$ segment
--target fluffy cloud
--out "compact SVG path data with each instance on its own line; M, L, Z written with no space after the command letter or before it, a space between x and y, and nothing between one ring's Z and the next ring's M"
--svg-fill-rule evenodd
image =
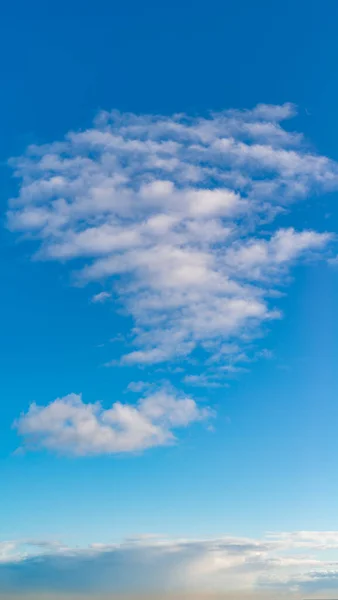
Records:
M11 200L7 217L9 228L33 239L38 246L35 256L44 260L73 261L78 282L110 281L126 310L134 319L134 349L120 358L123 364L154 364L186 356L199 346L214 354L224 342L250 336L265 322L281 316L272 303L272 298L292 264L310 253L322 251L331 239L329 233L273 227L274 219L282 211L290 210L294 202L318 193L336 189L338 185L338 164L328 158L309 152L300 134L290 133L280 123L296 114L291 104L280 106L259 105L254 110L213 113L206 117L139 115L103 112L99 114L92 128L81 132L70 132L63 141L40 146L30 146L24 156L12 162L20 182L19 196ZM100 292L92 299L97 302L107 299L109 292Z
M116 402L106 410L99 404L85 404L80 395L73 394L57 399L46 406L31 405L27 413L21 415L15 425L19 433L24 439L25 445L30 448L42 448L77 455L93 455L140 451L152 447L175 443L174 430L211 417L213 413L208 407L200 408L192 398L175 396L172 392L161 390L142 397L136 405Z
M321 549L326 550L325 541L334 535L336 555L338 548L338 532L305 532L309 545L294 546L295 539L303 537L301 533L279 534L258 539L231 537L195 540L183 539L167 539L154 536L145 536L110 545L94 544L86 548L70 548L63 545L29 541L8 542L11 548L0 564L0 588L5 591L41 591L50 592L135 593L144 594L158 592L193 592L237 591L263 594L264 589L287 591L289 598L291 592L302 593L338 587L338 563L335 557L330 560L312 552L311 537L315 540L321 538L324 543Z

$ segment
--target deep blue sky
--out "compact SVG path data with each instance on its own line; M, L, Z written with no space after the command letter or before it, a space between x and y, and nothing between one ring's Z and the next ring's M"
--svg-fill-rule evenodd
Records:
M1 462L1 513L7 515L2 525L5 537L48 536L76 543L110 540L134 533L165 531L170 534L213 535L226 532L252 535L271 529L338 529L336 502L338 487L336 464L337 449L337 329L338 273L326 264L296 268L286 297L281 300L284 319L273 324L264 344L274 352L274 360L254 363L250 372L237 376L225 390L199 391L220 410L215 434L197 427L185 432L178 447L159 448L139 456L88 458L63 458L45 453L12 456L19 440L11 425L33 400L42 405L71 392L82 392L86 402L120 400L129 381L145 378L136 367L123 370L102 368L117 346L106 342L130 323L116 315L111 305L90 306L90 296L98 290L92 284L84 288L71 287L69 268L57 263L32 262L30 249L2 226L0 268L1 288L0 330ZM277 2L269 0L138 2L60 1L52 5L45 2L16 2L2 6L0 24L1 86L0 109L1 207L3 216L10 196L17 194L17 184L7 163L10 157L22 154L29 143L49 143L62 138L68 131L88 127L97 111L116 108L123 112L171 114L177 112L203 115L209 110L252 108L258 103L279 104L290 101L299 107L291 127L303 132L319 153L338 160L337 134L338 78L338 2L301 0ZM336 191L308 211L306 206L294 212L293 225L337 231Z

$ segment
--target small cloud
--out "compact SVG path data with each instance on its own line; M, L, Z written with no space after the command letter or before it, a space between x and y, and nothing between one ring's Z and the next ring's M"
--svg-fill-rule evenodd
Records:
M103 364L104 367L114 367L119 365L119 361L115 359L111 360Z
M122 343L126 341L125 335L124 337L121 333L118 334L110 338L109 341L111 343Z
M45 406L31 404L27 413L21 415L14 425L24 441L24 449L44 449L77 456L111 454L141 451L153 447L171 444L176 441L174 430L184 428L193 423L205 420L214 415L210 408L200 408L193 399L186 396L179 396L173 392L162 389L143 397L135 404L116 402L105 410L100 403L83 403L81 395L73 393L58 399Z
M139 364L153 364L163 362L167 359L167 354L165 350L160 349L156 348L153 348L149 350L141 350L133 351L128 354L124 355L121 360L122 364L130 365Z
M338 256L334 256L336 257L330 258L328 260L328 264L332 266L337 267L338 263Z
M249 372L249 369L246 368L241 366L237 366L232 364L227 364L229 365L222 365L220 368L220 370L233 374L241 372Z
M130 382L127 387L127 390L133 392L140 392L144 391L150 387L150 384L143 381L139 381L135 382Z
M220 382L212 380L208 376L204 375L188 375L184 377L183 382L189 385L198 387L217 388L222 387L222 384Z
M91 302L94 303L103 303L107 301L111 296L111 293L109 293L104 291L95 295L91 298Z

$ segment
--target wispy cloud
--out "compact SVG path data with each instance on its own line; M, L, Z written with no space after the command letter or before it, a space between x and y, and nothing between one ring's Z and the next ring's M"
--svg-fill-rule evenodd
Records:
M193 386L202 387L212 388L213 387L221 387L222 385L221 383L210 376L207 376L203 374L199 375L195 375L191 374L193 375L186 375L183 380L186 384Z
M46 449L74 455L92 455L142 451L148 448L175 443L175 430L212 417L214 413L207 407L199 407L193 399L164 390L158 390L144 396L135 404L115 402L111 407L105 409L98 403L93 404L83 403L81 395L73 394L58 399L45 406L31 405L27 413L22 415L15 424L19 434L23 437L25 447L32 449Z
M142 381L133 381L129 383L127 387L127 391L136 392L136 393L140 392L143 392L151 387L149 383Z
M107 301L111 296L111 293L103 291L94 295L91 300L94 303L103 303Z
M327 158L308 151L301 135L284 130L280 122L295 115L295 108L289 104L280 106L259 105L254 110L213 113L206 117L143 115L103 112L99 114L92 128L81 132L70 132L63 141L40 146L29 146L26 154L12 163L21 183L18 197L11 200L8 216L8 228L40 242L36 257L45 260L74 261L77 280L83 283L99 280L111 281L124 307L134 318L134 349L121 357L121 364L154 364L188 356L197 346L216 354L223 343L236 340L243 345L243 336L252 335L264 323L281 315L272 300L292 263L314 252L322 252L331 239L330 233L274 227L274 218L282 211L291 210L292 204L315 193L338 188L338 164ZM109 292L100 292L92 299L97 302L107 299Z

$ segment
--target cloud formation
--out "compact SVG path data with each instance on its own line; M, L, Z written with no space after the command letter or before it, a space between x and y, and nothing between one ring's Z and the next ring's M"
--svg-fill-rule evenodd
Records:
M15 425L19 433L23 438L26 447L36 449L41 448L79 456L142 451L148 448L175 443L174 430L186 427L196 422L210 418L214 413L207 407L198 407L194 400L183 396L179 397L172 392L160 390L144 396L135 404L115 402L110 408L105 409L98 403L85 405L80 394L70 394L63 398L59 398L45 406L31 405L27 413L20 416Z
M7 544L0 566L0 589L9 592L20 591L53 593L57 592L134 594L196 592L200 593L225 591L259 595L268 590L270 595L278 592L297 595L338 587L338 532L297 532L276 534L257 539L225 536L217 538L196 540L163 538L155 536L144 536L109 545L94 544L86 548L71 548L61 544L24 540ZM334 551L334 557L327 559L327 551ZM323 559L320 555L320 550L326 551Z
M338 165L332 160L309 151L301 135L284 130L280 122L295 115L295 108L289 104L281 106L260 105L252 110L243 111L229 110L202 117L122 114L118 112L101 112L90 130L68 133L63 141L28 148L26 154L12 162L21 184L18 197L11 200L7 220L10 229L33 239L38 246L35 256L43 260L73 261L77 282L104 281L107 288L110 281L124 308L134 319L135 326L132 332L133 349L121 357L121 364L154 364L189 356L197 347L218 356L221 345L229 341L243 344L243 339L253 335L262 324L281 315L271 300L294 262L313 253L323 251L331 239L330 233L274 227L275 218L292 207L293 203L316 194L336 189L338 185ZM96 294L92 301L100 302L108 298L109 291Z

